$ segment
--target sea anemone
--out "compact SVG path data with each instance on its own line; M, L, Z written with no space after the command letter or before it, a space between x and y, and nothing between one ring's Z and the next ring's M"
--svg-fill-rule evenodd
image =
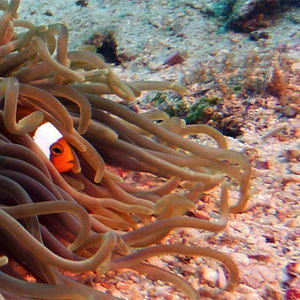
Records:
M146 81L126 82L119 78L97 53L79 50L68 52L68 30L63 24L35 26L28 22L16 20L20 0L13 0L8 4L2 3L3 14L0 20L0 86L1 98L0 127L0 228L0 295L43 299L118 299L112 296L83 285L68 277L68 273L95 271L102 274L109 270L127 268L135 270L152 278L170 282L183 291L192 299L199 299L199 292L193 289L186 281L170 272L144 261L150 257L168 254L210 257L219 261L228 269L228 281L225 289L232 291L239 281L238 267L229 256L217 250L179 244L159 244L174 228L183 227L219 232L226 226L228 214L241 212L247 206L251 170L247 159L240 153L227 149L226 140L219 132L206 125L186 125L184 121L176 117L169 118L164 112L135 113L114 100L107 99L102 95L111 94L131 102L145 90L172 90L182 95L186 92L182 86L169 82ZM72 148L76 164L70 172L60 174L32 139L32 132L45 121L52 123L61 133ZM214 187L220 188L219 219L208 221L185 215L186 211L195 209L195 204L204 192ZM146 174L155 186L149 187L134 186L125 182L120 175L128 171ZM216 146L205 146L195 142L189 137L204 133L215 142ZM235 204L229 202L229 190L238 185L240 197ZM32 112L21 119L17 119L19 108ZM17 26L19 34L14 33Z

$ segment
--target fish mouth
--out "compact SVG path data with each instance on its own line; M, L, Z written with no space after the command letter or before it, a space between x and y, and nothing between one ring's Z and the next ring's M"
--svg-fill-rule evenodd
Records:
M66 164L70 164L74 165L75 164L75 160L70 160L66 162Z

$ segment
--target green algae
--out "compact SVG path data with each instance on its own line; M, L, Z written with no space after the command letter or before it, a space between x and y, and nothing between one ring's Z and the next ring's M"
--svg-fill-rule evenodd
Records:
M217 105L221 102L221 98L216 96L210 97L204 96L199 99L191 105L187 102L184 98L169 92L158 92L155 96L151 101L154 107L167 113L171 117L176 116L184 119L187 124L205 123L207 120L217 108Z

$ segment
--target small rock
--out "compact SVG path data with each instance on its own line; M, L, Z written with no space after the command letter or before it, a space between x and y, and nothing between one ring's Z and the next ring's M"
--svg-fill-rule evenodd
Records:
M293 275L300 274L300 263L298 263L292 262L294 263L289 263L286 267L287 272L290 274L295 274Z
M270 38L269 34L267 32L261 31L263 32L253 31L255 32L251 32L249 35L249 39L253 41L258 41L260 39L266 39Z
M293 162L300 161L300 150L296 149L288 149L284 155L286 159L290 162ZM298 174L297 171L294 173Z
M44 13L46 16L53 16L54 14L52 11L48 10Z
M287 185L288 184L294 182L299 183L300 181L300 177L299 175L295 175L294 174L290 175L284 175L282 179L283 184Z
M271 260L271 256L269 255L259 254L255 254L257 255L249 255L249 258L256 259L254 260L261 261L267 261Z
M290 171L297 175L300 175L300 165L298 164L292 164L291 168L290 166Z
M194 217L200 219L209 221L207 220L210 220L210 216L205 211L199 210L197 210L193 212Z
M88 1L86 0L79 0L75 2L75 4L81 7L87 7L88 5Z
M226 285L227 282L226 277L224 271L221 267L218 266L217 270L218 272L218 282L217 280L218 286L219 288L224 289Z
M265 20L265 14L273 11L274 12L278 5L278 0L239 0L235 2L233 7L232 12L227 22L226 27L233 29L239 32L250 32L258 29L263 27L267 27L268 23Z
M124 291L128 291L129 293L131 286L131 284L129 283L122 282L118 282L116 285L117 288Z
M241 284L237 286L236 291L242 294L251 294L255 292L255 289L252 288L244 284Z
M203 266L202 269L202 278L204 282L212 284L214 286L216 283L218 279L218 275L216 271L216 270L209 268L205 266Z
M296 138L300 138L300 128L295 128L294 131L294 135Z
M255 168L260 169L270 169L271 167L271 165L270 160L268 160L264 158L262 159L257 159L254 164L255 164Z

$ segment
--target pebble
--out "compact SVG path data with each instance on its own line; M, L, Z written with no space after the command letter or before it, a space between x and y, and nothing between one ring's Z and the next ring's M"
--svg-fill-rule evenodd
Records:
M198 210L193 212L194 216L195 217L199 219L206 220L208 220L206 221L210 220L210 216L206 212L201 210Z
M202 269L202 279L205 281L203 282L207 282L213 285L215 285L218 279L218 274L216 270L209 268L205 266L203 266Z
M300 275L300 263L289 263L286 267L288 273L292 274L296 274L296 273Z
M224 289L226 286L227 282L225 274L223 268L222 269L219 265L217 269L218 273L218 282L217 280L218 286L219 288Z
M300 164L292 164L290 168L290 171L297 175L300 175Z
M296 149L288 149L284 154L285 158L290 162L293 162L300 161L300 150Z
M116 285L117 288L121 290L130 292L131 286L131 284L129 283L122 282L118 282Z
M293 174L291 175L284 175L282 179L283 179L283 183L286 184L293 182L298 182L299 184L300 180L300 179L299 175L295 175Z
M236 291L242 294L251 294L255 292L255 289L252 288L244 284L241 284L237 286Z

